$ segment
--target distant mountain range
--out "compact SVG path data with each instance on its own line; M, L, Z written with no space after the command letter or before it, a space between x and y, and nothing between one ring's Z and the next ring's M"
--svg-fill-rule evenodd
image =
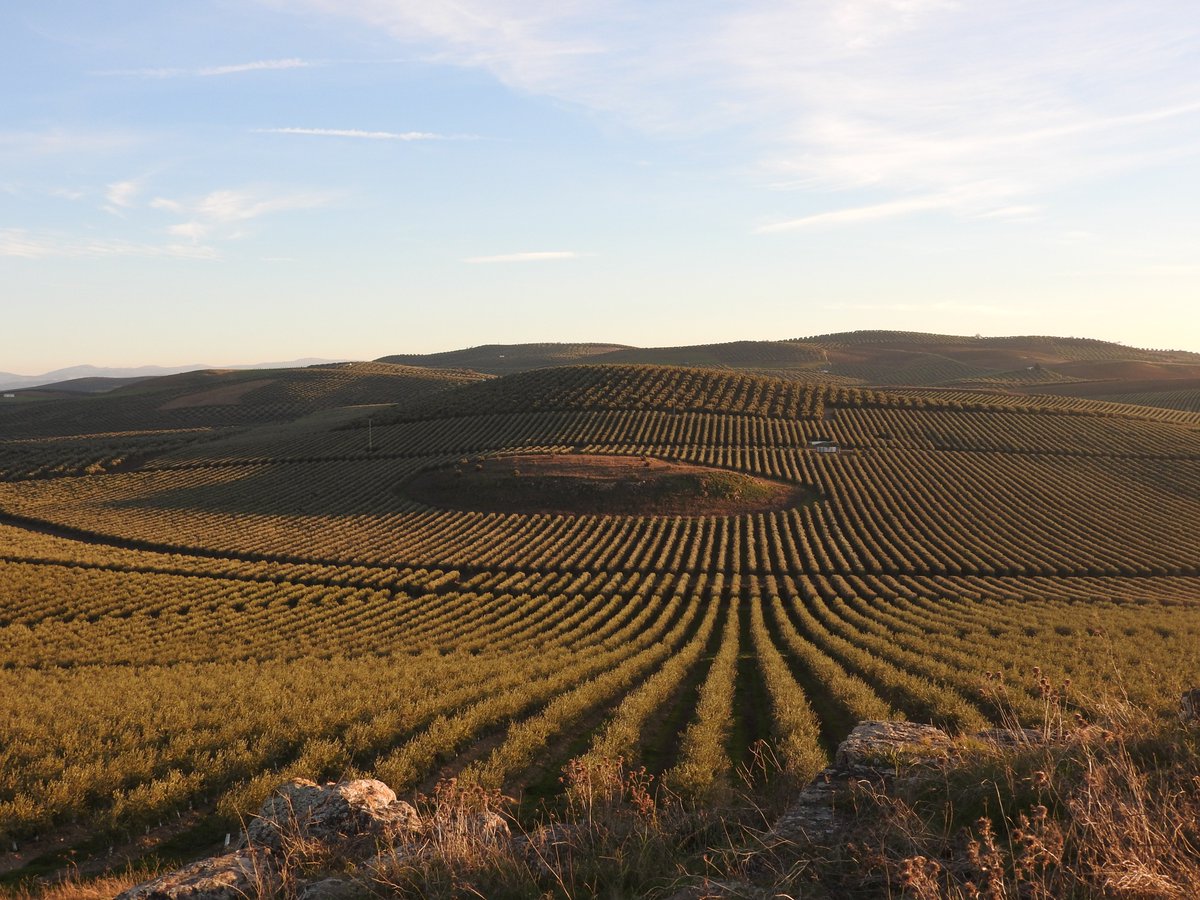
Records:
M101 393L143 379L200 370L219 369L245 370L250 369L289 368L345 361L317 358L306 358L284 362L273 362L224 366L197 364L170 367L148 366L123 368L82 365L64 368L38 375L22 375L0 371L0 390L13 390L40 387L52 387L56 390L75 393Z

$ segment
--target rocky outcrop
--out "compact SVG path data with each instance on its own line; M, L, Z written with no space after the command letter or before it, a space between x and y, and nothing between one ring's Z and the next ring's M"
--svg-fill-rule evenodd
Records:
M275 897L284 885L281 871L298 863L335 859L341 863L360 860L404 837L419 833L423 826L417 811L379 780L366 779L321 785L305 779L295 779L280 786L265 802L244 836L247 847L226 855L203 860L124 892L116 900L242 900ZM364 886L349 879L323 877L293 886L295 895L310 900L329 900L362 896Z
M942 769L954 760L962 744L938 727L904 721L863 721L858 723L837 749L832 766L819 773L775 824L771 834L776 844L805 843L828 843L836 839L853 811L855 788L869 787L873 790L887 791L893 789L897 781L909 783ZM1008 751L1045 746L1051 738L1037 730L1022 728L992 728L972 734L973 740ZM1200 691L1196 691L1195 703L1200 714Z
M904 721L861 721L837 748L833 768L837 772L868 777L894 776L901 767L938 764L947 760L953 747L953 740L946 732L934 726Z
M246 849L197 863L126 892L117 900L239 900L277 896L287 881L287 896L310 900L345 900L370 894L370 879L400 865L408 867L448 846L467 846L489 852L502 844L535 869L570 853L570 848L588 839L577 824L551 823L531 833L511 836L507 820L489 808L451 803L435 804L424 821L416 810L380 781L367 779L322 785L299 778L280 786L264 804L245 834ZM908 722L864 721L857 724L836 751L832 765L817 775L776 823L762 849L747 863L752 875L755 857L764 865L814 844L832 846L850 821L863 790L889 792L939 774L968 743L957 742L938 727ZM1043 745L1047 738L1035 731L994 729L974 735L978 741L1006 748ZM707 883L685 889L678 898L706 896L755 896L741 882Z
M848 819L852 806L852 787L857 782L866 782L883 787L902 772L940 767L950 759L953 749L953 740L947 733L937 727L909 722L863 721L858 723L836 751L833 765L819 773L775 824L768 843L825 843L834 839Z
M149 882L135 887L119 895L116 900L220 900L243 900L247 898L270 897L278 892L282 883L276 862L269 852L256 849L245 849L229 854L199 861Z
M416 810L407 802L400 800L385 783L372 779L363 779L322 786L306 779L294 779L278 788L266 802L247 830L247 838L250 846L265 848L278 853L283 851L350 856L364 850L372 850L379 844L390 844L404 834L420 831L422 826Z

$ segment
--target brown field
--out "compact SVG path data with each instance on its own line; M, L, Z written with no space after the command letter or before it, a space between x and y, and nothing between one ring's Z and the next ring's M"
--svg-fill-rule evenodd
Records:
M433 469L421 473L403 485L402 492L429 506L490 512L568 515L640 515L725 516L779 510L800 505L810 498L812 491L800 486L710 467L637 456L570 454L507 454L469 461L452 468Z

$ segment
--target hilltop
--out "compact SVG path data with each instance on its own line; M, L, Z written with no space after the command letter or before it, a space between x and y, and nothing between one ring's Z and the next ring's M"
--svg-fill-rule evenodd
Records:
M643 348L603 344L535 344L495 345L428 355L387 356L380 360L434 368L463 367L493 374L508 374L550 366L589 364L646 364L735 369L793 379L873 387L929 387L1024 394L1047 394L1200 411L1200 353L1172 350L1148 350L1092 339L1038 336L978 337L887 331L860 331L772 341L740 341L705 345Z
M381 357L378 362L433 368L471 369L480 372L500 375L548 366L575 364L628 348L624 345L599 343L530 343L505 345L493 344L430 354L404 354Z

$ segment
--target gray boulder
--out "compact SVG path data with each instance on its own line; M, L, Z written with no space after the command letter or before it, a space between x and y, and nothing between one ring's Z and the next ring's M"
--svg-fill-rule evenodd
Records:
M952 751L954 742L946 732L934 726L902 721L878 721L866 720L858 723L837 749L833 769L849 775L874 776L894 776L898 769L915 765L927 766L944 762Z
M879 786L890 784L901 773L934 768L945 763L953 751L953 741L946 732L933 726L903 721L868 721L860 721L837 749L833 766L820 772L777 821L767 837L766 846L774 848L806 843L827 844L834 840L847 822L853 807L852 783L865 782Z
M1181 719L1186 723L1193 723L1200 722L1200 688L1193 688L1183 693L1181 697L1180 708Z
M259 850L247 849L193 863L183 868L123 892L115 900L246 900L252 898L275 896L281 887L280 875L269 854Z
M391 843L401 836L421 831L419 813L408 803L399 799L385 783L371 778L321 785L306 779L294 779L278 788L265 802L247 830L249 845L275 851L302 855L336 853L343 856Z
M776 822L765 843L766 847L806 843L823 844L833 839L844 824L846 815L851 802L849 790L844 779L839 779L833 769L827 769L817 775L813 782L797 795L792 804Z

